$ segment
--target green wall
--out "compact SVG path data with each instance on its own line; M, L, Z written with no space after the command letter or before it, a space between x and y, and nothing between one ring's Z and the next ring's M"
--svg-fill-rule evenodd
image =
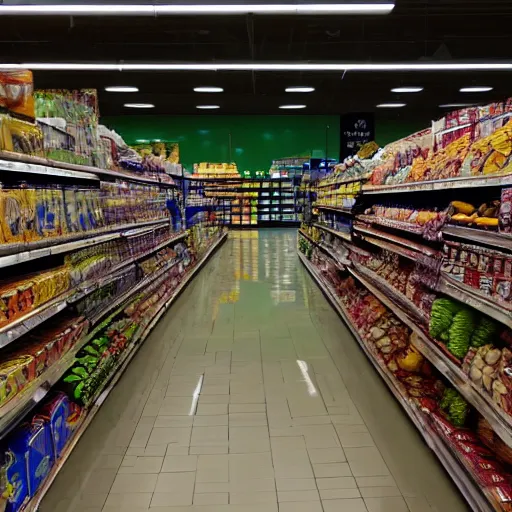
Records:
M339 116L303 116L299 115L281 116L239 116L199 115L197 116L138 116L102 117L101 122L121 135L128 144L133 144L138 139L159 139L178 142L180 147L180 159L186 168L192 170L193 163L204 162L229 162L229 135L231 132L232 150L232 157L241 172L245 171L268 170L273 159L310 154L324 158L326 146L326 127L328 126L328 147L329 157L339 158Z
M159 139L179 142L181 163L189 170L197 162L229 162L229 133L232 141L232 158L237 164L240 171L268 170L273 159L310 154L315 157L324 157L326 146L326 129L328 125L328 151L331 158L339 158L339 127L340 123L338 115L324 116L318 115L258 116L241 115L237 116L209 115L187 116L144 116L101 117L101 122L121 134L128 144L134 144L139 139ZM404 137L428 126L428 123L411 121L399 118L385 119L376 117L376 140L381 146Z

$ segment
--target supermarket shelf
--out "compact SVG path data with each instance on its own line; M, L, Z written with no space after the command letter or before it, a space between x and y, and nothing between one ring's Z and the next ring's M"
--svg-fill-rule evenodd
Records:
M89 232L83 232L68 236L56 237L30 243L9 244L0 246L0 268L3 268L31 260L72 251L95 245L128 235L124 232L129 232L130 235L139 233L138 229L141 228L140 233L146 231L148 226L163 225L169 225L169 219L161 219L157 220L113 226Z
M302 253L298 252L299 258L328 300L349 329L367 357L373 365L394 396L403 408L430 448L436 455L444 467L474 511L489 512L494 510L480 487L475 483L473 479L461 466L456 457L441 439L435 433L427 422L425 417L401 392L397 382L381 365L360 336L331 287L324 281L310 262L306 259ZM395 308L391 309L395 314Z
M449 277L448 275L441 273L440 279L436 288L439 292L449 296L467 305L472 307L502 323L512 329L512 309L507 309L506 305L495 301L491 298L479 293L474 289Z
M332 229L319 223L314 223L314 226L325 231L329 232L334 235L343 240L350 242L352 241L351 235L348 233L346 233Z
M358 176L360 177L355 177L344 180L338 181L333 181L333 182L314 185L312 184L313 187L318 188L324 188L328 187L339 186L351 183L363 181L367 179L367 177L365 176Z
M367 241L382 248L392 251L415 261L422 256L429 258L434 258L440 255L439 251L425 245L413 242L407 239L403 238L369 227L365 227L358 225L354 225L353 229L363 237Z
M333 248L321 242L313 240L310 236L301 229L299 229L299 233L307 239L321 250L332 259L341 270L345 270L345 267L350 266L351 262L348 260L341 259L337 257L337 251Z
M501 233L479 229L452 225L446 225L442 230L443 238L450 237L458 238L464 240L468 240L487 245L491 247L498 247L502 249L507 249L512 252L512 234Z
M343 213L349 215L353 215L353 211L352 208L339 207L317 204L312 207L318 209L336 212L339 213Z
M44 497L80 439L104 402L115 386L133 358L161 317L178 297L191 280L227 238L227 233L224 233L213 245L195 266L193 270L185 276L183 280L177 288L170 300L167 301L144 330L139 339L133 343L132 348L128 350L126 355L118 364L108 379L104 382L103 387L78 426L73 437L64 450L60 458L55 464L45 481L35 495L25 506L22 510L24 512L37 512Z
M397 290L387 281L374 272L368 269L362 265L354 262L353 265L354 271L350 271L354 274L357 274L356 277L361 276L365 279L373 283L377 289L381 290L381 293L390 298L391 303L393 303L395 308L399 307L407 311L408 315L409 316L424 325L428 325L429 321L426 315L410 300L403 294Z
M137 256L129 259L110 269L108 275L81 283L77 287L62 294L50 301L31 311L0 329L0 349L11 343L39 325L57 314L67 308L70 304L74 303L100 288L119 278L116 273L166 246L176 242L188 236L186 232L167 240Z
M66 163L39 157L32 156L14 152L0 151L0 171L4 171L44 175L86 180L99 181L99 176L108 176L112 178L127 180L153 185L174 188L178 186L176 184L168 183L149 178L145 178L132 173L102 169L96 167Z
M373 194L377 194L421 192L454 189L488 187L500 187L512 185L512 174L492 176L464 177L399 184L395 185L363 185L363 194L369 195Z
M425 227L416 224L384 218L385 217L378 217L375 215L358 215L356 220L369 224L378 225L392 229L399 230L406 232L410 234L415 235L422 236L424 232Z
M455 363L438 347L415 321L408 311L403 309L378 288L356 270L348 269L352 274L357 279L404 323L410 327L417 335L410 340L422 355L432 363L451 383L464 397L471 404L484 416L491 425L493 429L508 446L512 447L512 417L496 406L490 397L481 393L472 383L467 375L463 373L460 367Z
M95 174L88 172L84 172L75 170L65 169L50 166L46 164L0 159L0 172L22 173L29 174L35 174L43 176L54 176L82 180L86 180L98 182L100 178ZM0 152L0 157L3 156Z

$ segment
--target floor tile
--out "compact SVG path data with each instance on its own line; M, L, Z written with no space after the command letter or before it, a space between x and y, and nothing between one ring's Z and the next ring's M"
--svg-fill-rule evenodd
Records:
M278 500L281 504L281 502L314 502L320 500L318 490L305 490L283 491L278 491Z
M352 473L348 463L327 463L325 464L313 464L313 469L315 477L318 478L343 477L352 476Z
M196 471L197 467L197 455L168 455L163 459L163 463L161 469L161 473L172 472L181 472Z
M323 510L321 502L317 501L318 502L287 502L279 503L279 512L322 512Z
M312 490L316 490L317 486L314 478L297 479L293 478L292 479L284 478L276 478L276 486L278 491L291 491Z
M149 493L154 491L157 483L158 474L118 474L110 490L111 494L140 492L141 493Z
M209 416L214 415L226 415L228 412L228 404L198 404L196 415L205 415Z
M345 454L341 448L317 448L315 449L308 449L309 458L313 464L326 463L346 462Z
M374 498L364 498L365 503L367 508L369 512L408 512L408 508L406 503L402 497L376 497Z
M334 477L332 478L317 478L316 483L319 490L344 489L353 489L357 488L356 480L352 477Z
M193 425L196 426L228 426L229 422L229 415L216 415L210 416L204 415L206 416L195 416L193 420Z
M152 493L133 493L128 492L124 493L110 493L105 503L105 506L115 506L122 507L120 506L145 507L149 507L152 497Z
M234 505L251 504L269 504L276 503L277 499L275 491L264 491L260 492L230 492L229 497L229 503Z
M213 446L228 444L228 426L194 426L192 429L191 446Z
M347 448L344 450L351 470L355 477L366 476L384 476L389 475L389 471L377 448L373 447L361 447L359 448Z
M159 473L154 492L157 493L172 493L192 495L194 489L195 477L194 473L187 472L185 473Z
M395 486L388 487L367 487L361 488L361 494L363 498L394 497L401 497L402 495L399 489Z
M163 457L138 457L134 465L130 466L120 467L118 474L134 474L155 473L159 473L162 467Z
M359 498L354 499L340 499L326 500L322 501L323 507L324 512L368 512L368 511L363 500Z
M193 504L198 506L203 505L223 505L229 503L229 493L195 493L193 499Z

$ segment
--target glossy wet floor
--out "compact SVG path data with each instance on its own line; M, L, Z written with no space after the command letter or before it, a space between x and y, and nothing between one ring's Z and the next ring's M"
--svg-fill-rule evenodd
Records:
M235 231L153 331L71 455L42 504L41 512L298 512L460 512L468 509L437 461L340 320L300 263L296 254L296 230Z

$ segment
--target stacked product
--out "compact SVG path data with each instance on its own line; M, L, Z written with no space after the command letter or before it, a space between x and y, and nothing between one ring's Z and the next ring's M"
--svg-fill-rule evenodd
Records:
M299 232L299 249L302 260L351 328L368 356L461 490L473 510L512 510L512 276L511 188L512 176L509 159L512 152L511 101L449 114L430 129L389 145L376 155L382 162L371 171L371 185L357 182L352 204L329 204L333 197L347 197L337 191L348 184L333 176L324 182L329 193L323 193L321 184L315 188L317 213Z

